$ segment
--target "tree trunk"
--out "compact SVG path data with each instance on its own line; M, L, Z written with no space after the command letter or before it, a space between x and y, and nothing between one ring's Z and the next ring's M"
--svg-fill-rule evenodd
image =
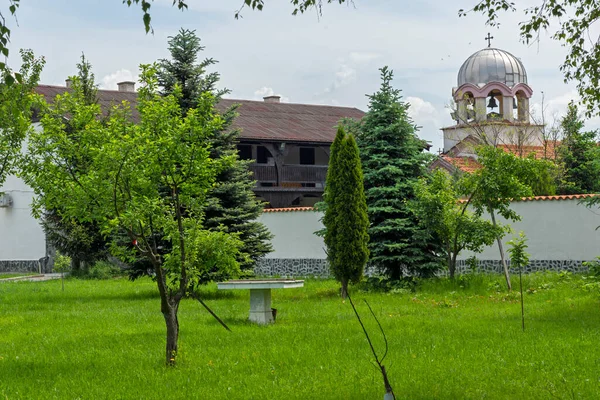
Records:
M178 303L174 305L168 304L165 308L164 306L162 310L166 325L167 332L166 345L166 365L175 365L177 355L178 345L178 339L179 327L177 315L178 307Z
M81 261L80 259L76 257L72 257L71 262L71 267L72 271L76 273L81 271Z
M508 291L512 291L512 286L511 284L509 271L506 262L501 238L499 237L498 236L497 241L500 253L501 261L504 272L505 277L507 284ZM495 227L497 227L495 216L493 210L490 210L491 219L494 226Z
M341 295L342 299L346 299L348 295L348 280L344 279L342 279L341 282Z
M449 256L449 266L448 264L449 270L449 275L450 279L454 279L455 277L456 265L456 261L457 255L455 254L451 254L453 255Z

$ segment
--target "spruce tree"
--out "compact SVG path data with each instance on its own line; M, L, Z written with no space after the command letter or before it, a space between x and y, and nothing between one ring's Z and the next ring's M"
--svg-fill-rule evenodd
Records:
M584 122L580 116L576 105L570 101L566 114L561 121L561 128L563 136L562 142L558 149L558 163L563 169L564 173L561 180L558 184L560 194L577 194L596 193L600 191L600 151L597 145L597 134L595 131L589 132L582 132L584 126Z
M323 220L326 227L325 240L331 272L341 284L341 296L346 299L348 291L348 283L358 283L363 275L364 267L368 258L368 224L367 207L363 187L363 177L358 148L352 135L346 136L341 126L331 147L329 167L326 184L326 198L327 206Z
M236 116L236 106L221 112L226 124L211 140L211 158L234 157L236 161L217 175L215 184L209 193L204 218L204 226L209 229L229 233L237 233L243 242L238 258L242 271L251 271L257 260L272 250L270 242L272 236L264 224L257 221L263 210L263 205L257 199L253 191L255 183L248 168L248 161L240 160L237 155L237 147L240 131L230 128ZM159 84L162 93L166 95L172 93L177 85L181 88L180 107L185 114L188 109L196 106L199 98L203 93L212 93L215 105L228 90L219 90L215 87L219 80L219 74L215 72L207 73L207 68L217 62L210 57L198 63L198 55L204 49L194 31L181 29L177 35L170 38L168 45L172 60L161 59L158 76ZM206 275L205 280L221 279L226 277Z
M359 127L358 143L364 175L364 186L370 223L369 236L370 263L393 280L399 279L408 274L430 276L441 267L437 243L421 225L407 203L415 198L415 185L418 179L426 173L427 156L424 152L424 142L416 136L417 129L408 114L409 105L401 100L400 91L392 87L393 72L385 67L380 70L382 81L379 91L369 97L369 108Z

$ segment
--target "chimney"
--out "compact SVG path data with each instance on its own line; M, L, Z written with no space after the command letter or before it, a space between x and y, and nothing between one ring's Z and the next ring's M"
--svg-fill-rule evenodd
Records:
M67 78L65 81L65 83L67 88L71 88L72 87L72 83L71 79Z
M117 83L118 87L118 91L123 92L135 92L135 82L131 81L125 81Z
M263 97L264 102L269 103L280 103L280 100L281 96L277 95L273 95L269 96Z

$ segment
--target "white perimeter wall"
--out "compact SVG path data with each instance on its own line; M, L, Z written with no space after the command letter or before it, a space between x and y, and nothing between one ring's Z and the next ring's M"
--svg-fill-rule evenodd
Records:
M13 202L11 207L0 207L0 260L7 260L11 261L20 260L36 260L46 255L46 246L45 235L39 223L31 214L31 204L33 196L33 191L20 179L14 176L8 176L0 191L6 193L11 196ZM39 124L35 123L34 128L38 128Z
M264 212L258 220L264 223L274 236L272 243L274 251L266 256L266 258L296 258L325 259L324 243L321 237L314 235L314 232L320 230L323 226L319 220L323 214L313 211L292 211L288 212Z
M600 255L600 230L595 230L600 224L600 211L598 207L588 208L575 199L571 200L520 201L511 203L511 208L521 216L523 220L511 224L513 233L507 235L504 240L505 250L507 249L506 243L523 231L528 239L528 251L531 259L546 260L569 260L586 261L591 260ZM497 243L484 249L482 253L475 255L481 260L500 260ZM474 253L464 252L459 255L458 259L465 259ZM497 218L500 223L507 223L503 218Z
M531 255L530 259L547 260L575 260L580 261L591 260L600 255L600 230L595 230L600 224L600 208L591 209L579 204L579 200L547 200L545 201L525 201L512 203L511 208L522 216L522 221L511 224L514 232L505 237L504 245L522 230L528 237L528 251ZM323 227L319 221L321 213L310 211L293 211L289 212L266 212L259 218L275 236L272 242L274 249L266 258L305 258L322 259L326 258L323 240L312 233ZM476 256L481 260L500 260L497 244L487 248ZM459 259L466 259L473 253L464 252L459 255Z

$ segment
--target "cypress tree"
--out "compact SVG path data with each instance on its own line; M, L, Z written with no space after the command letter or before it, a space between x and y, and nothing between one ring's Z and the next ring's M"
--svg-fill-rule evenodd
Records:
M358 143L364 174L364 186L370 223L369 236L370 263L394 280L399 279L408 274L427 276L432 275L442 265L437 250L438 245L424 228L420 226L417 218L407 203L415 198L415 185L419 177L425 174L428 157L424 152L424 142L416 136L417 129L408 114L409 104L401 101L400 91L392 87L393 72L385 67L380 70L382 81L379 91L369 97L369 108L359 127Z
M204 218L204 226L209 229L239 234L243 244L238 259L242 271L250 271L258 259L273 250L269 240L273 237L263 223L256 221L263 211L263 205L257 199L253 191L255 183L248 168L248 161L239 160L237 153L237 147L240 131L230 127L236 116L236 106L222 112L225 122L223 129L211 139L211 158L232 157L236 159L231 166L221 171L216 178L215 184L209 193ZM212 93L215 105L228 90L216 90L220 75L216 72L208 73L207 68L217 62L210 57L198 63L199 53L204 49L194 31L181 29L177 35L170 38L168 45L172 60L161 59L158 76L159 84L164 95L172 93L176 85L180 86L182 94L179 102L184 113L191 108L195 107L202 93ZM204 280L221 279L226 277L209 275Z
M326 197L327 207L324 218L324 223L327 229L325 236L325 241L328 251L328 259L331 271L336 279L341 283L341 296L346 299L348 291L348 283L358 283L363 275L364 267L367 261L369 252L367 246L369 238L367 233L368 225L367 207L363 187L363 177L358 149L353 135L346 136L341 126L331 147L331 153L327 181Z

